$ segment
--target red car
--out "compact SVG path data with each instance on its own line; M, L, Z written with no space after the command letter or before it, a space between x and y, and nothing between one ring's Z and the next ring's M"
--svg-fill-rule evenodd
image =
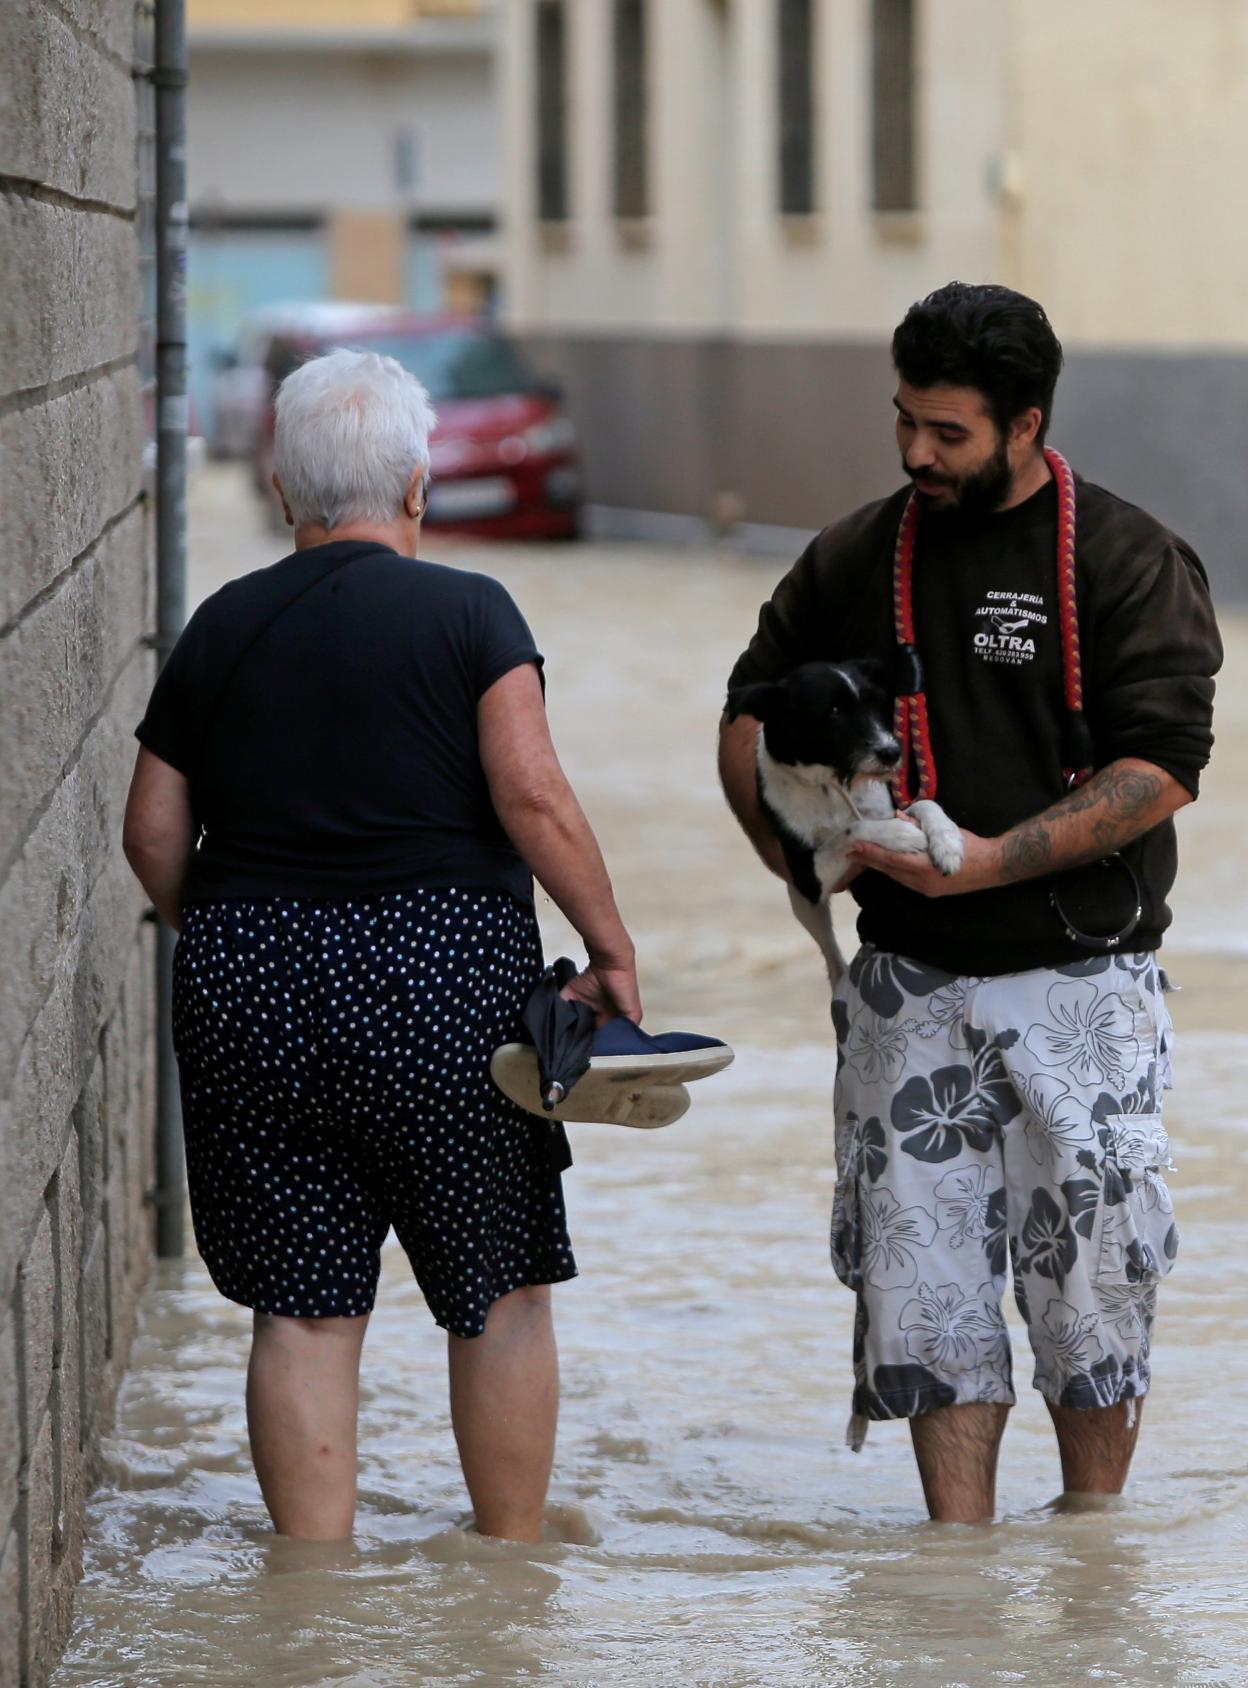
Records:
M578 531L580 482L575 429L561 407L561 394L531 373L517 348L487 321L399 316L348 332L302 332L275 336L267 357L268 393L254 463L257 490L276 506L270 483L273 465L273 395L282 378L308 358L340 346L392 356L424 382L438 414L438 425L431 440L432 480L426 524L439 530L486 538L573 538Z

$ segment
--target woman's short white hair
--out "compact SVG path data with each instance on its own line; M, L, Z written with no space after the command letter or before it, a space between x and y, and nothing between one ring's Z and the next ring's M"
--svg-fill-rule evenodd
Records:
M437 420L424 385L393 358L370 352L337 349L300 365L280 384L275 401L275 470L296 525L314 523L330 531L348 522L388 522L399 513L413 474L429 470L429 434Z

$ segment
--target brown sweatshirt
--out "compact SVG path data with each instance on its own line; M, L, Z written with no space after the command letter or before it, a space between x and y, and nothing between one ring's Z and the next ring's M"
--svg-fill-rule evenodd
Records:
M922 659L938 784L935 795L955 821L981 836L996 836L1063 797L1064 699L1056 572L1056 489L1052 481L1021 505L987 515L929 514L919 522L913 587L917 645ZM1077 481L1077 585L1086 713L1099 767L1123 756L1146 760L1169 772L1194 795L1212 743L1213 676L1221 663L1221 648L1202 564L1188 546L1142 511L1090 482ZM820 532L762 607L758 630L730 676L730 686L779 677L805 661L875 656L893 662L892 554L908 487ZM860 939L956 974L988 975L1067 964L1090 953L1067 938L1049 897L1054 881L1038 880L947 898L927 899L872 871L854 882ZM1172 917L1165 901L1178 865L1174 825L1168 820L1124 850L1143 887L1143 920L1125 948L1155 950ZM1134 902L1126 875L1092 866L1062 875L1059 890L1084 931L1115 931L1126 922Z

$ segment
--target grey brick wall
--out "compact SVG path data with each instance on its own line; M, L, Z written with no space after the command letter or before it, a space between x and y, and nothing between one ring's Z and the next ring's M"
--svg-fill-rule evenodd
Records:
M120 853L120 823L135 748L131 734L153 678L143 635L153 624L149 518L140 475L145 406L138 362L140 305L134 41L148 9L130 0L5 0L0 13L0 667L0 1685L39 1685L61 1650L81 1564L83 1504L130 1341L151 1254L154 1125L153 930L142 922L144 901Z

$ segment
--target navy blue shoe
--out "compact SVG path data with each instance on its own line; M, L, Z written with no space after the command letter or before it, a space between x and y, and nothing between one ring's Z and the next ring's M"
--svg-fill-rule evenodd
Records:
M589 1067L553 1112L542 1108L537 1053L529 1044L511 1043L496 1050L489 1066L496 1085L516 1104L545 1118L571 1122L604 1122L649 1130L675 1122L691 1105L686 1084L725 1069L734 1059L734 1051L723 1041L690 1033L674 1032L652 1036L620 1016L595 1029Z
M594 1031L590 1062L622 1058L650 1063L662 1061L667 1067L675 1064L671 1057L689 1056L690 1077L702 1076L725 1068L733 1059L733 1051L721 1040L692 1033L674 1032L650 1035L624 1017L615 1017Z

